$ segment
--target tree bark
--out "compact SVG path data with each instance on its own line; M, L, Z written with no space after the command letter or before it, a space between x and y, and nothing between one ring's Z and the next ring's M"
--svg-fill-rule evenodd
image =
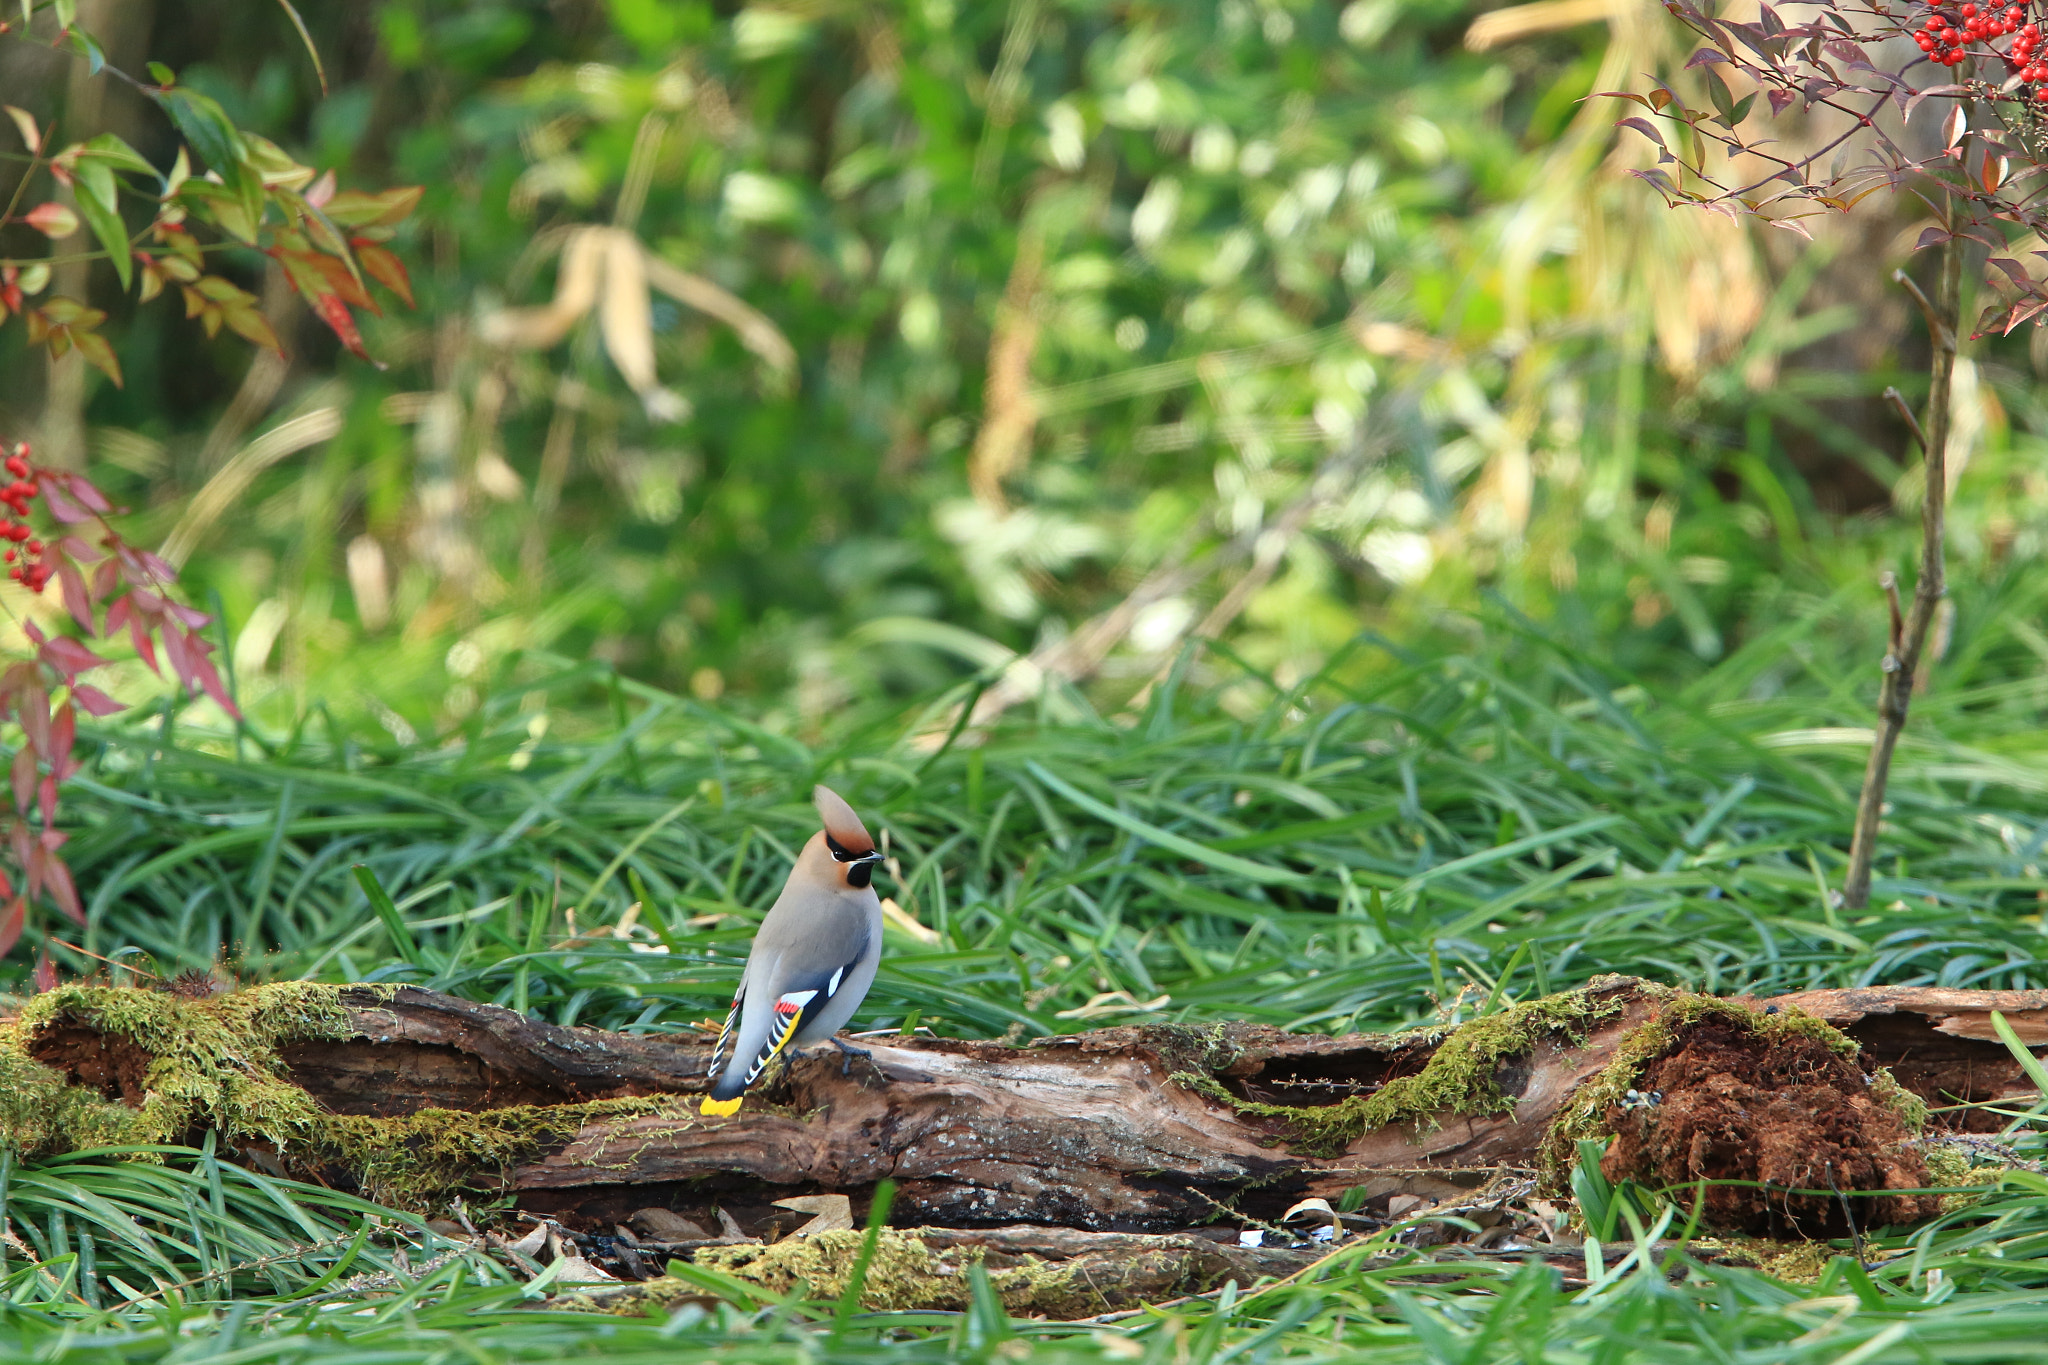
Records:
M1176 1234L1224 1219L1274 1220L1303 1197L1337 1199L1359 1186L1368 1213L1398 1195L1456 1198L1503 1172L1535 1173L1561 1118L1657 1144L1643 1127L1694 1112L1673 1092L1653 1112L1587 1087L1658 1024L1662 1075L1709 1058L1717 1096L1739 1081L1776 1103L1831 1063L1840 1070L1829 1132L1870 1119L1868 1138L1832 1153L1828 1169L1752 1172L1780 1186L1896 1190L1927 1183L1909 1139L1864 1077L1882 1066L1929 1105L2030 1099L2034 1091L1988 1020L1998 1009L2029 1045L2048 1046L2048 993L1882 988L1715 1002L1624 979L1604 979L1576 998L1584 1027L1538 1025L1479 1062L1466 1091L1424 1092L1421 1110L1377 1129L1345 1118L1373 1097L1447 1073L1448 1059L1548 1001L1439 1035L1298 1036L1260 1025L1127 1027L1039 1040L1027 1046L945 1039L879 1038L846 1075L836 1054L799 1058L730 1120L697 1114L708 1047L695 1037L630 1035L541 1024L506 1010L417 989L345 988L350 1037L281 1045L282 1074L331 1113L396 1121L508 1110L555 1120L525 1153L495 1166L484 1143L462 1183L574 1228L609 1228L646 1209L669 1210L711 1229L732 1218L747 1235L787 1233L800 1219L772 1202L797 1193L845 1192L860 1212L878 1180L896 1181L895 1224L963 1228L1026 1224L1102 1232ZM45 1024L25 1043L31 1057L112 1098L141 1103L149 1059L139 1044L68 1013ZM1843 1029L1861 1050L1851 1057L1764 1056L1739 1040L1800 1010ZM286 1146L269 1159L345 1186L360 1176L327 1155ZM1732 1144L1730 1160L1777 1145L1801 1160L1810 1143L1796 1132L1753 1133ZM1666 1183L1743 1171L1646 1168L1628 1177ZM1981 1128L1967 1111L1943 1122Z

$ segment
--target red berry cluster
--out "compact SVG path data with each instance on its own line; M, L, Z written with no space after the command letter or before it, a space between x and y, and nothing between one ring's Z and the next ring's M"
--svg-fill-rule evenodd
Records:
M2040 62L2041 27L2038 23L2027 22L2024 6L2013 4L2000 11L1994 6L1963 3L1951 12L1935 6L1929 13L1920 30L1912 35L1917 46L1934 62L1952 68L1967 58L1966 45L2018 34L2006 58L2024 84L2034 86L2034 100L2048 104L2048 62Z
M2021 80L2035 86L2035 99L2039 102L2048 102L2048 65L2036 60L2040 49L2041 29L2037 23L2029 23L2019 30L2008 59L2018 67Z
M11 547L0 553L0 561L10 565L8 576L36 592L42 591L53 571L42 559L43 541L35 538L26 521L29 504L40 490L28 462L29 446L20 442L1 465L14 479L0 488L0 503L13 512L13 517L0 515L0 541L11 542Z
M1915 39L1916 44L1937 63L1950 66L1960 63L1966 55L1963 49L1964 43L2000 37L2019 31L2024 12L2020 6L2008 6L2001 16L1990 6L1980 8L1976 3L1964 3L1951 15L1938 8L1932 11Z

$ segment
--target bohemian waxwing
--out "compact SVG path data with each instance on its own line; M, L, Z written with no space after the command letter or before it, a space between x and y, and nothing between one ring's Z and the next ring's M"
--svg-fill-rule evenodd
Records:
M730 1115L740 1108L744 1094L781 1052L829 1039L844 1052L854 1052L833 1036L853 1015L875 979L883 941L883 915L870 879L880 854L854 810L838 795L820 784L812 793L825 827L805 844L784 887L757 931L730 1011L711 1058L707 1073L716 1076L700 1109L706 1115ZM728 1043L732 1044L731 1057L720 1074Z

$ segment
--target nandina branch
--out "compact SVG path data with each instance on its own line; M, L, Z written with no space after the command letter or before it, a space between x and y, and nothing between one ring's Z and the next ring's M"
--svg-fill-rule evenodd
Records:
M1928 418L1922 438L1925 487L1922 508L1921 566L1909 613L1900 629L1895 587L1891 600L1893 644L1885 659L1878 703L1878 718L1855 819L1849 865L1842 892L1844 906L1855 910L1867 904L1893 754L1905 723L1926 637L1945 589L1944 539L1945 535L1946 447L1950 426L1953 372L1956 357L1961 285L1962 243L1953 236L1942 244L1937 292L1933 300L1901 271L1896 276L1921 306L1931 334L1932 348Z
M1912 435L1916 444L1924 454L1927 448L1927 440L1922 430L1917 416L1896 387L1887 386L1883 396L1889 401Z

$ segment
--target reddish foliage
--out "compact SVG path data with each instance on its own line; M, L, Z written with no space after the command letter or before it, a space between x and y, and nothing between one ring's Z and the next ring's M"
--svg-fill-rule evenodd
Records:
M11 482L0 486L0 556L11 578L39 594L55 579L66 611L86 640L112 640L124 631L143 660L159 672L157 644L180 682L195 694L202 691L239 719L210 655L215 647L199 633L211 618L169 597L176 573L158 556L128 544L104 520L113 509L103 494L82 475L34 466L24 442L0 462ZM103 691L80 680L82 675L109 662L76 637L47 635L32 619L22 623L35 655L0 669L0 718L17 720L24 736L0 796L0 835L23 882L18 885L0 870L0 956L11 950L23 932L28 904L42 894L81 926L86 916L71 873L60 852L68 837L55 826L60 786L79 769L73 755L78 709L98 718L123 708ZM39 538L28 520L37 502L58 529Z
M1802 219L1824 210L1846 211L1877 190L1914 193L1933 210L1936 222L1919 237L1921 249L1963 237L1989 248L1990 304L1977 323L1979 332L2011 329L2048 311L2048 253L2025 249L2034 236L2048 236L2048 204L2040 195L2048 161L2048 54L2041 51L2041 0L2030 5L1826 0L1802 7L1792 23L1765 2L1752 22L1721 17L1708 0L1666 0L1669 11L1708 41L1685 65L1698 69L1713 109L1690 109L1674 88L1659 81L1648 94L1609 93L1646 109L1619 122L1656 146L1658 167L1636 172L1669 201L1748 215L1807 236ZM1818 132L1811 150L1792 150L1750 122L1760 94L1774 119L1796 106ZM1936 137L1909 127L1922 108L1942 119Z

